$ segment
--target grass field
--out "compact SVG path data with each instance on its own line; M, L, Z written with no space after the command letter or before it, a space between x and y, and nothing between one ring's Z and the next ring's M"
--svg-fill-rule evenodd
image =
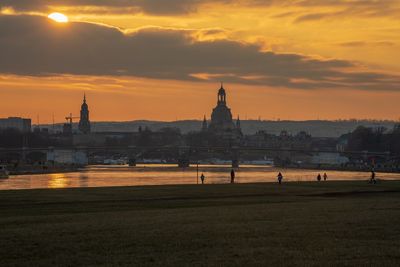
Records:
M365 182L314 182L288 183L280 186L276 184L195 185L131 187L4 191L0 191L0 266L264 266L268 265L279 266L400 266L400 181L385 181L376 185L370 185Z

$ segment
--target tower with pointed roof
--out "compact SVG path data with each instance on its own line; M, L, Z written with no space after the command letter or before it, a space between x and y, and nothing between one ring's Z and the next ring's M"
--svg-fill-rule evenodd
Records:
M237 129L241 129L241 127L239 115L238 115L236 123L236 127Z
M81 106L80 116L79 127L79 131L84 134L89 134L91 130L90 122L89 117L89 111L88 106L86 102L86 95L84 94L83 102Z
M225 105L226 107L226 93L224 87L223 89L223 84L221 81L221 86L218 92L217 99L218 97L217 104L220 105Z
M202 126L202 131L207 131L208 127L207 120L206 121L206 117L205 114L203 119Z

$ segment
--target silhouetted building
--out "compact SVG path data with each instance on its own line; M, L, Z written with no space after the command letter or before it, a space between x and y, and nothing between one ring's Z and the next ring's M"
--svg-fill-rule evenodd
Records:
M204 114L204 117L202 125L202 131L207 131L208 127L207 120L206 121L206 117Z
M63 126L63 135L69 136L72 135L73 131L72 126L72 124L68 123L64 123Z
M393 131L395 133L400 133L400 123L396 123L394 126Z
M86 96L84 95L83 103L81 107L80 116L79 126L79 131L84 134L86 134L90 133L91 127L90 128L89 111L88 106L86 102Z
M222 137L223 141L229 141L230 144L237 144L241 139L243 135L241 129L239 116L235 124L232 118L232 114L230 109L227 105L226 97L226 93L222 83L217 95L217 105L212 111L210 124L208 126L205 117L204 118L202 126L202 131L206 131L216 136Z
M287 131L283 130L279 135L270 134L264 131L259 131L252 135L246 135L243 140L243 145L246 146L252 147L275 148L285 149L306 150L312 150L313 141L313 137L306 132L302 131L295 135L290 135Z
M55 164L66 164L81 165L83 166L88 164L88 160L87 153L84 151L80 151L69 149L61 149L53 148L47 152L47 161L51 162Z
M239 115L238 116L236 122L236 129L240 131L241 133L241 127Z
M221 83L221 87L218 92L217 99L217 105L213 110L211 116L211 122L209 126L209 129L216 132L220 132L229 130L233 130L236 128L233 122L232 117L231 111L226 102L226 92Z
M9 129L16 129L24 133L31 132L31 119L27 119L18 117L10 117L8 118L1 118L0 121L0 130Z

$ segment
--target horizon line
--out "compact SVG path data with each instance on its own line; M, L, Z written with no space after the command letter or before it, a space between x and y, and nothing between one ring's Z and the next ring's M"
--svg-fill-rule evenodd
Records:
M251 118L249 119L239 119L243 122L247 121L258 122L384 122L399 123L399 120L389 119L360 119L356 118L348 119L307 119L303 120L287 119L256 119ZM193 119L171 120L163 120L141 119L135 119L133 120L120 120L122 121L114 120L109 120L89 121L92 123L122 123L145 122L166 123L187 122L195 121L198 122L202 122L204 119ZM50 122L48 123L42 123L38 124L33 122L32 125L54 125ZM56 122L54 124L63 124L66 122ZM80 122L73 122L73 124L77 124ZM207 121L211 121L208 118Z

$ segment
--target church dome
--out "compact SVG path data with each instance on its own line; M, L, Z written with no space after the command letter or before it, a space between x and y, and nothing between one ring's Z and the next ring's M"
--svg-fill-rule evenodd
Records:
M226 93L222 83L221 86L218 92L218 100L217 105L213 110L211 116L211 121L210 128L216 130L223 130L232 129L234 128L234 124L233 124L231 111L227 105L226 104Z
M226 106L225 106L220 105L215 108L214 109L212 113L212 119L213 123L221 125L227 123L232 123L232 115L230 109Z
M242 138L242 134L240 126L240 121L239 116L236 122L236 125L233 121L231 111L227 104L226 97L226 92L221 82L221 86L218 91L217 100L217 105L212 111L211 115L211 119L208 125L206 120L204 117L202 131L208 130L206 131L216 136L221 137L218 142L222 140L222 144L229 139L229 144L235 143Z

